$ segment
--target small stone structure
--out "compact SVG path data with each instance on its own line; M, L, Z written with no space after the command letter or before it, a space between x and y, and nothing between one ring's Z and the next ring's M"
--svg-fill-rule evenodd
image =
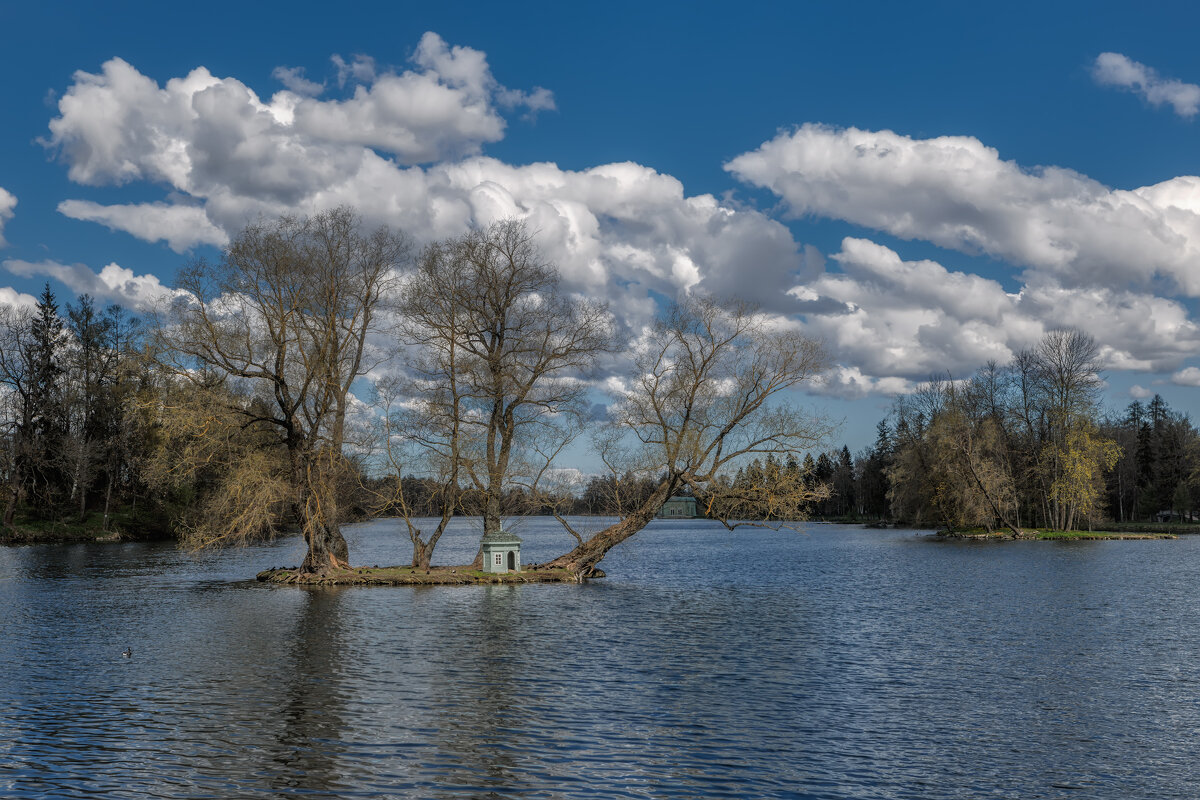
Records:
M496 573L519 572L521 568L520 551L521 539L510 533L499 531L484 536L481 541L483 560L483 568L485 572Z

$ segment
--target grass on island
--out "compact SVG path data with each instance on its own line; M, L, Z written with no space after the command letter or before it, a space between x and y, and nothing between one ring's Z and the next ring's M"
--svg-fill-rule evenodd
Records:
M577 582L575 574L563 568L541 568L534 566L510 573L489 573L474 569L469 565L456 566L434 566L427 570L409 566L369 567L358 567L341 570L322 576L302 575L297 568L276 568L259 573L257 579L263 582L311 585L461 585ZM601 571L597 570L589 577L605 577Z
M1011 531L999 529L989 532L981 528L976 528L957 531L940 531L939 535L948 538L958 538L988 540L1014 540L1018 538L1025 540L1068 540L1072 541L1089 540L1170 539L1179 538L1174 533L1151 531L1140 532L1124 531L1083 531L1079 530L1067 531L1047 529L1021 529L1021 537L1014 536Z
M1131 532L1109 531L1060 531L1039 529L1036 533L1036 538L1048 540L1084 540L1107 539L1119 540L1134 539L1172 539L1179 538L1174 534L1158 532Z

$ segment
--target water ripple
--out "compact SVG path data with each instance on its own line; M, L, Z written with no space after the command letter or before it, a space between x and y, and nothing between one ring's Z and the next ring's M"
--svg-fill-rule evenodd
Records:
M0 550L0 794L11 797L829 798L1192 798L1200 796L1190 743L1200 724L1200 630L1190 620L1200 592L1193 579L1200 538L1166 542L946 544L909 532L814 526L805 534L750 531L733 535L699 522L658 522L605 560L611 578L590 585L299 589L264 586L244 579L261 568L300 561L297 542L194 557L167 545L25 547ZM393 522L352 527L349 540L359 563L401 562L407 556ZM568 543L543 521L529 520L521 531L529 561L549 558ZM449 533L438 552L447 561L468 561L478 532L465 523Z

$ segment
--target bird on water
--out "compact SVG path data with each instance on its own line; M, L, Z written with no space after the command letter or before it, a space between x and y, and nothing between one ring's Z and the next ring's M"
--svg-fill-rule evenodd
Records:
M133 654L131 648L127 647L125 651L121 655L126 658L131 658Z

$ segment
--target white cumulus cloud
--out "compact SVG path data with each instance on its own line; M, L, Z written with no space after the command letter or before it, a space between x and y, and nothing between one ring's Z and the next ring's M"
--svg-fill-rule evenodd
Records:
M824 391L855 396L869 392L899 393L932 374L948 372L962 378L989 361L1007 364L1017 351L1033 346L1048 330L1065 326L1077 327L1095 337L1109 368L1157 371L1176 369L1200 348L1200 330L1180 303L1153 295L1110 289L1069 290L1049 279L1025 284L1019 292L1007 293L998 282L979 276L951 270L931 260L906 261L888 247L864 239L847 238L831 260L840 267L794 288L792 295L801 301L804 331L827 341L841 363L828 379Z
M418 70L376 72L374 62L358 57L351 64L336 60L342 80L351 75L358 81L348 99L315 99L316 83L302 82L295 68L278 68L274 74L290 88L264 100L237 78L217 78L202 66L161 86L119 57L103 63L100 74L79 71L58 104L59 115L51 121L48 145L68 162L70 179L86 185L120 184L133 180L155 181L195 195L222 186L259 186L284 202L294 202L306 191L354 167L363 147L376 149L408 165L477 154L482 144L502 139L506 124L496 106L519 104L535 109L553 107L552 97L544 90L516 94L496 81L482 52L466 47L450 47L434 33L425 33L413 58Z
M1023 168L972 137L956 136L915 139L889 131L845 130L810 124L777 137L727 163L725 168L745 182L769 189L783 199L792 214L838 218L908 239L919 239L970 254L983 253L1049 274L1067 286L1151 285L1157 277L1166 278L1189 296L1200 295L1200 178L1187 176L1131 191L1110 189L1080 173L1057 167Z
M1137 384L1133 384L1128 391L1129 395L1136 400L1143 400L1151 397L1156 393L1151 389L1147 388Z
M10 287L0 287L0 305L17 308L34 308L37 304L37 299L30 295L25 293L19 292Z
M635 163L615 163L573 172L546 162L514 166L489 157L444 158L502 134L503 122L494 109L503 88L492 76L483 52L449 45L434 34L425 34L414 57L415 71L386 73L364 57L341 63L356 89L346 100L315 100L284 90L265 102L236 78L217 79L201 67L160 87L122 60L108 61L99 75L78 73L51 124L52 144L68 164L70 178L86 185L144 180L165 186L167 202L107 206L78 198L62 202L59 211L73 218L94 221L182 251L201 244L220 244L256 216L314 212L344 203L358 208L369 225L387 223L428 242L512 215L526 219L572 289L619 299L626 319L645 320L655 312L650 293L706 292L719 296L750 295L772 310L785 311L795 304L786 289L815 272L786 227L756 211L735 208L709 195L688 196L679 180ZM427 166L405 163L404 153L445 159ZM522 101L531 110L551 102L534 91ZM744 280L752 264L756 280Z
M5 246L6 242L3 235L4 226L13 216L15 207L17 203L17 197L0 186L0 247Z
M1192 366L1181 369L1171 376L1171 382L1177 385L1196 387L1200 387L1200 368Z
M79 73L59 103L49 142L79 185L149 182L163 188L163 200L122 206L66 199L59 211L183 251L199 245L219 245L259 214L310 213L346 203L358 208L368 226L387 223L427 243L514 215L527 221L569 289L610 301L627 341L657 314L657 297L699 292L758 301L773 321L824 338L839 360L817 389L839 396L904 393L935 371L965 376L990 359L1004 363L1055 326L1075 325L1097 337L1110 368L1175 372L1200 349L1200 333L1182 303L1154 293L1171 286L1200 297L1200 178L1182 177L1132 191L1113 190L1068 169L1024 169L969 136L918 140L892 133L803 126L731 161L726 168L743 180L775 191L794 214L829 216L971 254L986 253L1025 267L1018 289L929 260L906 260L894 250L864 238L847 238L828 260L766 214L708 194L689 195L680 180L631 161L569 171L552 163L508 164L482 154L483 146L505 135L504 108L553 109L553 96L543 89L509 90L494 79L484 53L425 34L407 71L391 70L362 55L333 59L342 97L318 99L316 84L288 67L275 72L286 88L265 100L236 78L218 78L200 67L161 86L118 58L105 63L99 74ZM7 261L15 275L56 277L72 289L144 309L170 291L155 279L111 264L96 272L83 265Z
M149 310L158 303L175 294L175 291L163 285L157 277L152 275L136 275L130 270L113 263L107 265L98 273L83 264L64 264L49 260L38 262L11 259L3 262L2 266L12 274L27 278L39 277L52 278L64 284L76 294L88 293L100 301L117 303L141 311Z
M277 66L272 72L272 77L278 80L289 90L299 95L313 97L320 95L324 90L324 84L308 80L304 77L305 71L303 67L293 67Z
M1092 68L1093 79L1100 85L1117 87L1132 91L1154 106L1170 105L1178 116L1192 118L1200 109L1200 86L1175 79L1164 79L1154 69L1115 52L1105 52L1097 56Z
M66 200L59 204L58 211L68 217L79 220L98 222L113 230L125 231L147 241L163 240L175 252L182 253L198 245L222 246L228 242L227 235L210 221L202 208L182 204L152 203L106 206L83 200Z

